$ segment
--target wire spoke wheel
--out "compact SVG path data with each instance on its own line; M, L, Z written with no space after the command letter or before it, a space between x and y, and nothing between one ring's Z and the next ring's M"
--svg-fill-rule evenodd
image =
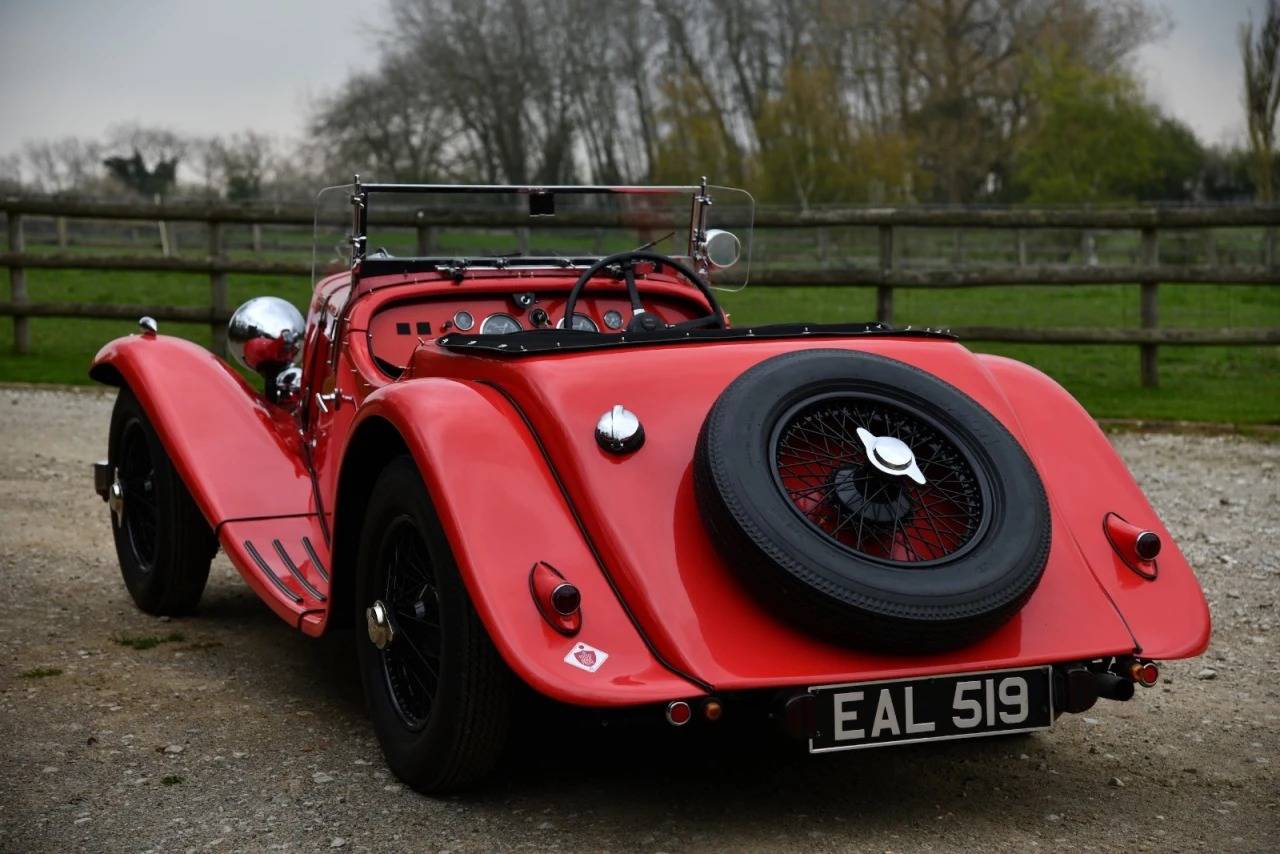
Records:
M132 420L125 428L121 443L121 460L118 474L123 489L124 501L120 524L125 531L139 565L145 571L150 571L155 564L157 540L158 516L155 488L156 473L147 437L140 423Z
M960 555L971 546L985 525L989 501L972 462L946 429L923 414L873 395L839 392L804 401L780 418L773 439L771 455L776 483L796 511L821 535L860 557L921 569ZM857 429L897 439L909 446L925 482L920 485L906 476L886 473L872 464Z
M381 652L383 674L393 703L404 724L412 731L421 730L426 724L439 689L442 636L440 621L440 603L434 570L424 538L410 516L400 516L393 520L384 534L378 562L384 569L382 597L392 615L396 631L394 642Z

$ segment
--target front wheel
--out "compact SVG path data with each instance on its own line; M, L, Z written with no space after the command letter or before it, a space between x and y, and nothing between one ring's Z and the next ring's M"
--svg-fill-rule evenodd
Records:
M415 463L407 455L392 462L379 477L368 505L359 542L356 591L357 651L365 696L375 730L391 770L405 783L426 794L457 790L482 778L494 767L505 745L511 714L513 679L472 606L440 524Z
M107 455L115 476L111 498L113 535L123 579L138 608L150 614L178 616L194 610L203 593L217 545L216 538L169 457L142 406L127 387L120 388L112 414Z

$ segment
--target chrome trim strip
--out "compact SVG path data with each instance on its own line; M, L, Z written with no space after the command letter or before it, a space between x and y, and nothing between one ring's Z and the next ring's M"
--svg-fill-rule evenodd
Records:
M311 584L306 579L294 562L279 539L273 539L273 545L277 553L281 558L290 573L314 599L323 602L327 597Z
M326 583L330 581L330 577L326 568L316 552L309 538L305 535L302 539L303 546L314 566L317 572Z
M270 568L251 541L245 539L244 544L247 551L272 584L284 595L297 606L303 603L303 598L287 587L283 582Z

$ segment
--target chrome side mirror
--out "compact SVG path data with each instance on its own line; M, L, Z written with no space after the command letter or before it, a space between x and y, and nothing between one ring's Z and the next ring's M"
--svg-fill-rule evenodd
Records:
M707 231L701 247L701 254L711 269L726 269L737 263L741 255L741 242L737 236L730 232L718 229L712 229Z
M305 331L305 322L300 312L290 303L278 297L265 296L248 300L234 312L228 324L228 345L231 353L240 364L264 377L267 397L274 402L279 402L280 378L289 372L300 351Z

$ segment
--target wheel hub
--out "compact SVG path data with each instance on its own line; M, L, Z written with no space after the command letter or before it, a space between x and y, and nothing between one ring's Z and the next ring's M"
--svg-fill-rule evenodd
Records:
M907 476L921 486L927 482L916 462L912 449L900 439L890 436L876 436L864 428L858 427L856 432L863 444L869 461L877 469L886 474Z
M117 526L122 523L124 510L124 489L117 472L109 489L107 501L108 506L116 521Z
M395 640L396 632L387 608L381 600L377 600L366 610L367 629L370 640L379 650L387 650Z
M863 467L843 467L834 473L832 479L832 494L840 511L876 524L889 524L901 521L909 516L912 508L911 501L895 480L889 480L876 473L870 473Z

